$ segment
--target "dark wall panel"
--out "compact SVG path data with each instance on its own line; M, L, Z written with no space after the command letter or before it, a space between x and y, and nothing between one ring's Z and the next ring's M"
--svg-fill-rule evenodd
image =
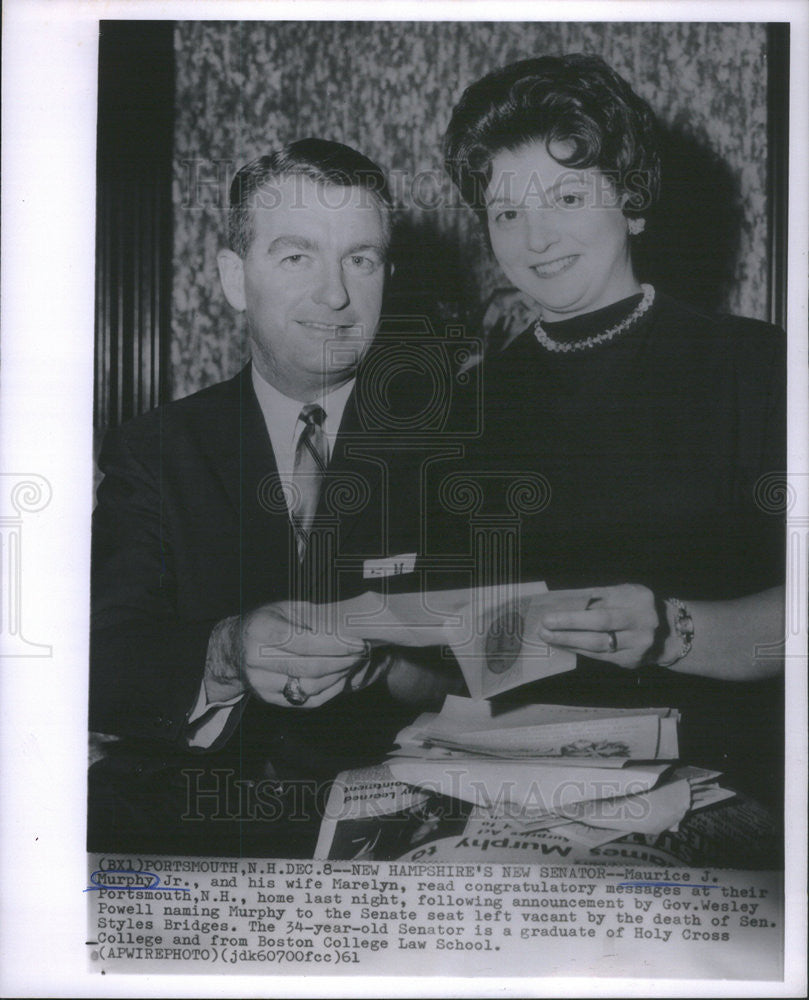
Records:
M95 427L115 425L158 404L168 396L171 307L172 232L171 179L174 117L173 22L121 22L102 22L99 45L99 99L97 169L96 344Z

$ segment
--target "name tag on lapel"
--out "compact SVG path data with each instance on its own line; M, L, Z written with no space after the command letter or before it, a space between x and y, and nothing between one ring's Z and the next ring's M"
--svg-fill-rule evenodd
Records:
M365 560L363 564L363 579L396 576L414 572L417 555L415 552L378 559Z

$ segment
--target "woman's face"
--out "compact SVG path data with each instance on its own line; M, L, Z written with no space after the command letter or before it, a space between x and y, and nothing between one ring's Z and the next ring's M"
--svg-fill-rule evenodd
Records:
M487 216L491 245L501 268L516 287L540 303L543 318L554 322L605 307L640 290L633 272L629 252L627 221L623 214L621 199L606 176L596 169L575 169L564 166L551 156L542 140L513 151L502 151L492 160L492 176L487 191ZM562 143L552 149L560 158L570 154L570 147Z

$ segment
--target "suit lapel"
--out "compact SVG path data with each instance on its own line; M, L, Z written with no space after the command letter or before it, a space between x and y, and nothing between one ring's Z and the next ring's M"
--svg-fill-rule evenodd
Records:
M290 546L294 545L273 451L262 413L254 392L248 364L235 378L223 384L220 404L203 430L202 447L228 498L231 516L238 525L243 603L244 607L288 596L290 572Z
M222 385L222 396L218 406L204 411L205 425L201 429L201 447L226 493L236 516L241 518L243 510L243 481L247 470L276 471L272 448L250 380L249 364L235 377Z
M222 384L219 405L206 411L205 422L198 427L201 447L228 499L229 516L226 523L238 526L243 603L246 608L262 602L287 598L297 590L295 583L300 571L294 537L291 529L270 438L252 384L249 364L234 378ZM368 431L360 414L356 389L347 402L321 492L314 532L325 526L337 527L336 547L328 561L336 555L344 566L360 570L363 559L403 552L393 534L400 533L402 512L398 503L394 524L391 518L391 493L402 486L391 483L391 463L399 467L403 458L386 444L384 432Z

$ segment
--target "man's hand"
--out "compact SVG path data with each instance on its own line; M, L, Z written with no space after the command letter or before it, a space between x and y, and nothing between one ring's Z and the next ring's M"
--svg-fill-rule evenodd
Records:
M611 662L628 669L635 669L644 664L654 662L659 649L659 634L661 625L654 594L645 586L635 583L587 590L558 592L547 595L558 600L558 607L551 606L540 615L540 637L551 646L595 659ZM567 610L571 601L583 603L586 610Z
M204 683L207 702L212 705L227 702L243 694L245 690L241 672L241 620L239 616L233 616L217 623L212 630L209 640L204 675Z
M367 645L361 640L343 638L317 624L312 629L305 622L307 605L280 602L258 608L244 617L241 628L241 674L248 688L263 701L284 707L317 708L343 691L356 691L374 682L385 667L385 662L375 662ZM283 692L291 678L296 680L295 688L304 701L293 705Z

